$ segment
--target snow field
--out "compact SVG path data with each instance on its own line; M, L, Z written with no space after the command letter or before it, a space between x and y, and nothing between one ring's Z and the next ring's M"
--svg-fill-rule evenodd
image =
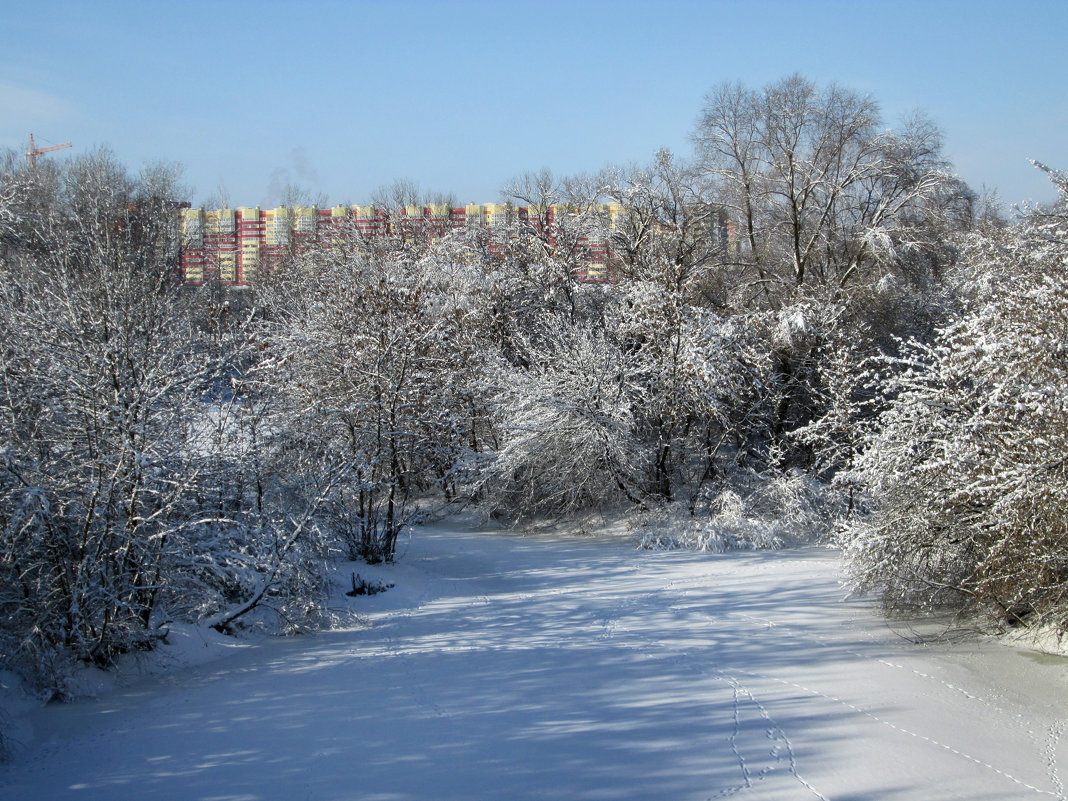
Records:
M1066 798L1058 766L1065 761L1064 704L1068 661L967 641L917 646L891 632L864 601L843 600L834 552L814 549L722 554L640 551L622 539L528 537L440 528L417 532L401 562L392 566L346 566L339 575L339 589L355 569L364 579L396 583L387 593L336 602L357 611L369 625L252 645L210 662L106 692L97 700L36 710L22 720L30 732L16 761L0 769L0 798L109 799L171 798L236 801L299 799L394 801L496 799L943 799Z

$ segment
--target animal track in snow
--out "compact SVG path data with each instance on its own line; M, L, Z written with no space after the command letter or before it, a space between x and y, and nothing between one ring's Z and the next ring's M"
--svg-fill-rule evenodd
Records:
M1026 790L1064 800L1063 788L1056 784L1057 792L1050 792L1034 786L993 765L945 743L893 723L865 709L840 698L824 693L801 684L776 677L749 671L737 670L736 672L781 684L827 700L847 708L897 732L922 741L989 770Z

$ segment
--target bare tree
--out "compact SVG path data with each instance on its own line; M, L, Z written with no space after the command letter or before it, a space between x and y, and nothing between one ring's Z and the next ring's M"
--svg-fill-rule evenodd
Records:
M379 186L372 192L370 200L371 204L378 207L393 211L412 205L421 205L424 199L423 194L417 182L409 178L400 178L389 184Z
M948 172L937 130L921 116L908 121L902 134L881 131L878 106L875 101L832 84L821 91L797 74L755 92L738 85L724 85L708 94L693 138L704 170L719 183L721 197L739 226L744 255L753 272L751 283L769 303L781 302L793 289L811 285L841 288L874 266L886 267L887 256L932 243L920 234L931 229L931 217L968 193Z

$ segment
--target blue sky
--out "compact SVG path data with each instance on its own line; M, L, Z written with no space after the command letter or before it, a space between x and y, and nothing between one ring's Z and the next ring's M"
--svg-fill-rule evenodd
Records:
M287 2L231 0L227 2L0 2L0 147L26 148L29 132L47 143L74 142L51 159L106 144L133 169L154 161L180 162L196 203L224 190L235 205L272 204L273 185L292 181L341 204L365 202L377 187L408 177L427 190L453 192L461 202L491 202L511 176L549 166L557 175L596 170L609 163L645 163L661 146L689 155L689 138L705 92L725 80L760 87L796 71L821 85L832 81L877 99L889 128L910 112L922 109L940 125L956 171L974 187L996 188L1005 204L1053 199L1051 185L1027 160L1031 157L1068 170L1068 4L1062 0L847 2L696 2L681 0L596 2L407 0Z

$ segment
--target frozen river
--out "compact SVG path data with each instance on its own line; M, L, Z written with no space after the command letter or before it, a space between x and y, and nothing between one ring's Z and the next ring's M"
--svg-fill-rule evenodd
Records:
M21 722L26 739L14 763L0 768L0 799L100 799L454 801L537 799L825 799L829 801L1066 798L1060 768L1068 769L1065 735L1068 661L972 640L916 645L888 628L863 601L844 600L834 552L812 549L722 555L645 552L619 540L525 537L440 528L417 532L399 564L372 572L397 587L382 594L350 601L372 625L252 645L218 660L112 691L95 700L40 708Z

